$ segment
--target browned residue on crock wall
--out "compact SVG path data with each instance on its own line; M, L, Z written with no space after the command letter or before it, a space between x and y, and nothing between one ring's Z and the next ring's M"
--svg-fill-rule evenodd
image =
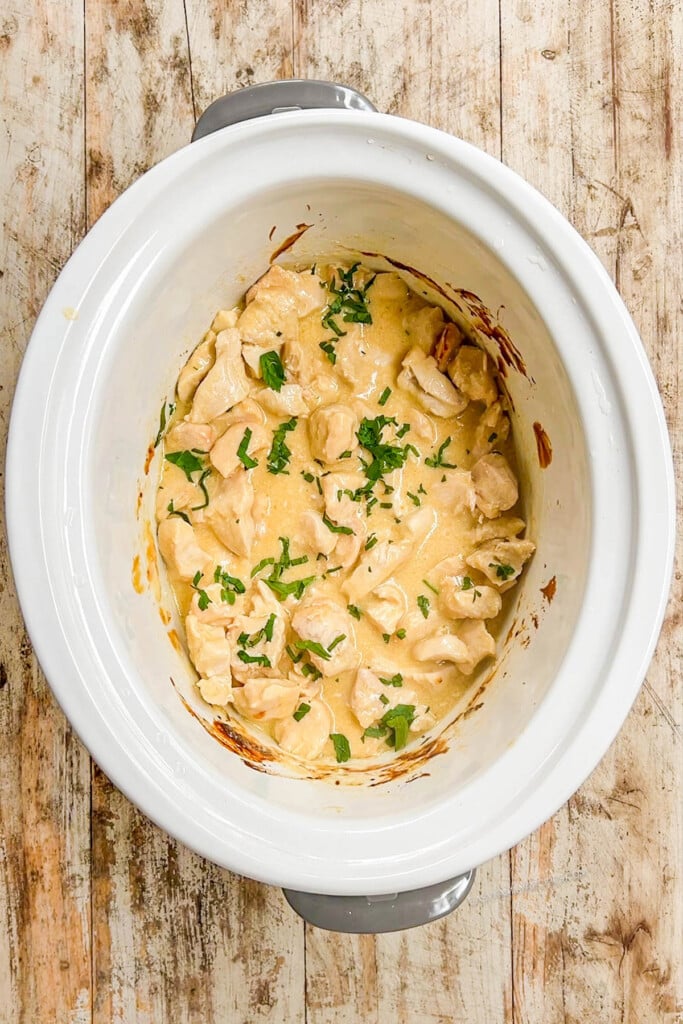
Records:
M540 422L537 421L533 423L533 428L536 440L537 451L540 468L544 469L548 467L552 461L552 445L548 436Z
M146 476L149 472L150 466L153 459L155 451L155 447L153 443L150 443L147 452L144 467L144 472Z
M550 604L554 598L557 588L556 576L553 576L544 587L540 588L541 592Z
M142 578L140 559L140 555L135 555L132 564L132 582L134 590L139 594L142 594L144 590L144 584Z
M172 645L178 653L182 653L183 649L181 642L175 629L172 628L168 630L168 636L170 640Z
M144 539L144 551L146 559L146 574L148 582L157 601L161 600L161 588L158 567L156 546L153 532L149 521L145 521L143 529Z
M246 765L258 771L267 771L263 764L275 760L272 752L231 727L229 723L216 719L212 723L206 720L196 712L180 693L174 679L170 677L173 685L186 710L198 721L207 732L223 746L239 756Z
M289 236L275 249L270 258L270 263L272 263L281 255L292 247L298 240L312 225L303 223L297 225L296 231Z
M159 605L158 612L159 610L159 615L163 624L166 625L171 621L171 614L167 610L160 606Z
M277 230L277 226L273 225L268 235L269 241L271 241L276 230Z
M136 518L139 518L141 508L143 499L143 493L141 489L138 493L136 503Z

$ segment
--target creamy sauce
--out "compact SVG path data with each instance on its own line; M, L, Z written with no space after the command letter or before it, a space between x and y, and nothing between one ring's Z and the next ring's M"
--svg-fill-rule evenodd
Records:
M476 668L493 654L506 591L513 587L534 544L524 539L509 421L491 360L435 307L428 305L395 274L373 274L361 267L289 272L275 265L247 294L245 308L220 312L178 379L178 400L165 425L164 467L157 495L160 548L186 629L189 653L199 673L198 690L208 702L261 729L290 754L308 762L372 757L401 748L448 713L472 682Z

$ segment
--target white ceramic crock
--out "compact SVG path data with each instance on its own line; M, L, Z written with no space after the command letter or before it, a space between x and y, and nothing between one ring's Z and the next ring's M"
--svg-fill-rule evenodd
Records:
M227 127L179 151L143 176L98 221L65 267L40 314L22 369L13 410L7 464L7 514L13 567L24 615L41 664L64 711L102 769L148 816L199 853L242 874L304 892L350 895L402 893L458 876L514 844L548 818L574 792L610 746L642 682L661 624L673 557L673 481L668 439L656 387L635 328L600 262L562 216L517 175L475 148L434 129L390 116L356 110L296 110ZM507 377L527 493L529 532L539 547L520 584L513 637L476 713L458 722L444 752L410 775L375 787L339 785L257 772L215 741L183 705L169 677L188 695L192 678L188 662L171 644L152 589L137 594L130 569L152 510L157 461L146 476L142 467L163 398L170 397L179 368L218 307L230 306L265 269L274 246L302 223L312 224L287 257L301 263L353 251L370 251L417 268L439 285L467 289L497 313L523 358L527 376L510 368ZM552 443L552 463L540 469L532 423L541 423ZM554 576L557 591L551 604L540 591ZM406 273L407 280L440 302L442 296ZM482 335L482 343L497 356L495 341Z

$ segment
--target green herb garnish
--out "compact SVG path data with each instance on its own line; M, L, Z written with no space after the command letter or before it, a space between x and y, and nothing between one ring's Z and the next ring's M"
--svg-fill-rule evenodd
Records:
M421 506L421 499L415 494L411 492L407 492L407 496L413 503L417 507Z
M378 541L377 537L375 533L371 533L368 537L365 544L365 550L368 551L372 549L376 545Z
M513 566L507 564L489 563L489 568L496 568L496 576L504 581L508 580L516 572Z
M322 677L322 673L313 665L309 663L307 663L302 666L301 672L307 677L312 677L314 681L318 680Z
M392 392L390 387L386 387L383 391L378 400L378 404L381 406L384 406L388 400Z
M182 519L187 523L191 525L191 522L189 517L184 511L175 509L173 500L171 500L167 507L167 511L169 512L169 516L176 516Z
M211 472L210 468L203 471L196 485L201 489L204 496L204 500L202 504L192 507L192 511L200 510L207 507L209 503L209 494L205 482L206 478L210 476Z
M267 579L264 581L273 592L282 600L289 596L294 596L296 600L300 600L303 595L305 588L311 584L316 579L315 575L286 583L280 580L274 579Z
M360 609L357 606L349 604L348 609L349 612L355 619L360 620L362 613Z
M435 595L439 595L439 590L430 583L425 579L422 580L422 581L428 589L432 591Z
M195 472L202 472L204 468L202 461L192 452L188 450L183 450L166 454L165 459L179 468L185 473L187 479L192 482L192 474Z
M332 340L319 342L319 347L326 355L328 359L333 365L336 364L337 358L336 351Z
M342 734L335 733L329 735L333 743L337 762L342 763L348 761L351 756L350 746L347 737Z
M302 720L305 716L311 709L310 705L306 703L301 703L297 709L293 714L293 718L298 722Z
M425 619L428 617L430 609L430 602L428 598L424 595L419 595L417 598L417 604Z
M257 664L268 668L272 667L270 659L265 655L251 655L243 650L239 650L237 653L238 658L245 664Z
M406 630L405 628L400 628L402 629L397 630L395 634L396 637L401 640L405 639L406 635L407 635Z
M248 455L247 451L251 440L252 434L251 428L247 427L237 450L237 456L247 470L254 468L258 465L258 460L255 459Z
M278 352L274 350L261 354L259 361L259 365L262 377L266 386L279 393L286 378L284 368Z
M403 678L400 673L396 673L395 675L390 678L379 677L380 681L385 685L395 687L402 687L403 683Z
M329 661L331 656L328 650L319 642L310 640L297 640L293 645L297 650L308 651L316 655L326 661Z
M267 460L267 471L273 474L288 473L287 466L292 454L285 441L285 437L288 432L294 430L297 424L297 418L293 417L288 421L286 421L279 425L274 432L272 445Z
M337 646L346 639L346 634L341 634L336 637L329 645L327 649L330 654L334 649Z
M167 422L167 415L169 421L175 410L175 403L168 403L168 414L166 410L166 402L164 402L161 407L159 423L159 429L154 444L154 448L157 448L165 433Z
M201 611L207 610L209 604L212 603L211 599L204 589L200 588L199 584L203 577L202 571L197 571L191 583L192 589L196 591L199 596L198 599L198 606Z
M325 512L322 517L322 521L331 532L336 534L351 535L355 533L352 528L346 526L342 526L332 523Z
M451 443L452 439L449 435L443 442L438 449L435 455L425 458L425 464L431 468L457 468L456 464L450 464L444 461L443 457L446 449Z

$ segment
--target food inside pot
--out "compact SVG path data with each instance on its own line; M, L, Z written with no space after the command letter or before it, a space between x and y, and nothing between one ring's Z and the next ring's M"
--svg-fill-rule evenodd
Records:
M445 716L472 683L474 671L493 656L506 593L514 587L535 546L524 534L510 420L492 359L436 307L409 289L401 277L356 265L312 267L296 272L275 265L247 292L243 306L220 311L178 377L176 408L162 412L164 462L157 494L158 542L185 626L187 647L203 700L266 732L286 752L304 761L344 761L397 752Z

